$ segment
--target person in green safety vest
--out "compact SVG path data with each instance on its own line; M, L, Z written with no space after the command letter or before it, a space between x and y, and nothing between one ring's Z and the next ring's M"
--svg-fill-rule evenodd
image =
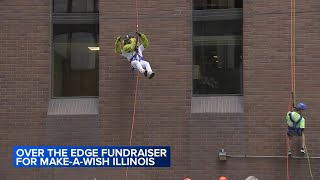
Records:
M127 59L130 63L133 70L138 69L140 73L144 74L144 76L149 78L149 79L153 78L155 74L152 70L150 65L149 62L144 59L143 56L142 51L143 53L144 49L148 47L149 43L148 39L145 34L144 34L140 32L136 32L139 37L141 38L142 44L139 45L136 38L128 35L123 39L119 35L117 38L115 44L115 52L127 58Z
M302 112L306 110L307 108L307 106L303 103L298 103L298 105L297 106L293 108L293 110L288 112L286 116L286 117L288 128L287 134L289 139L288 155L292 155L291 150L291 141L293 136L300 136L301 138L301 148L300 152L303 153L305 153L305 138L304 134L305 124L305 119L302 115Z

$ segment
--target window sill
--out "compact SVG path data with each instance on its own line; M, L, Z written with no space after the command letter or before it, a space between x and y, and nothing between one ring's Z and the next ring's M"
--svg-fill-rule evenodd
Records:
M50 99L48 109L47 115L97 115L98 113L98 98L64 98L62 99Z
M191 113L242 113L244 112L243 103L243 96L208 96L202 97L204 96L200 97L192 97Z

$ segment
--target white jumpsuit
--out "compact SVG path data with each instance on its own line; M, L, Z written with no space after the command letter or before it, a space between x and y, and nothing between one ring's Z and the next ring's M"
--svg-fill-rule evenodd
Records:
M143 60L143 56L142 52L143 52L145 48L144 47L142 43L138 48L138 54L134 51L129 53L122 50L121 53L122 56L126 57L129 62L131 62L131 66L136 69L138 69L140 73L144 73L146 70L149 76L153 72L150 65L147 61Z

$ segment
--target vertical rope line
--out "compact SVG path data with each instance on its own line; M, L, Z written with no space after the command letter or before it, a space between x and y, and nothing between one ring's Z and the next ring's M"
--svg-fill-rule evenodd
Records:
M139 77L139 73L137 73L136 83L135 90L134 103L133 112L131 128L130 137L129 145L131 146L132 144L133 135L135 120L136 109L137 97L138 90L136 89L138 89ZM136 0L136 32L138 32L138 26L139 28L138 23L138 0ZM125 180L129 179L128 178L128 166L126 169ZM138 36L137 38L137 44L138 42Z

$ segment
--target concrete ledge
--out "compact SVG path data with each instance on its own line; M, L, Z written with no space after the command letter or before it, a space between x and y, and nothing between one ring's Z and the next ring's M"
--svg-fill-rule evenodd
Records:
M213 96L209 97L192 97L192 100L191 113L243 113L244 110L243 105L243 96Z
M97 115L98 113L98 98L70 98L68 99L50 99L48 109L47 115Z

